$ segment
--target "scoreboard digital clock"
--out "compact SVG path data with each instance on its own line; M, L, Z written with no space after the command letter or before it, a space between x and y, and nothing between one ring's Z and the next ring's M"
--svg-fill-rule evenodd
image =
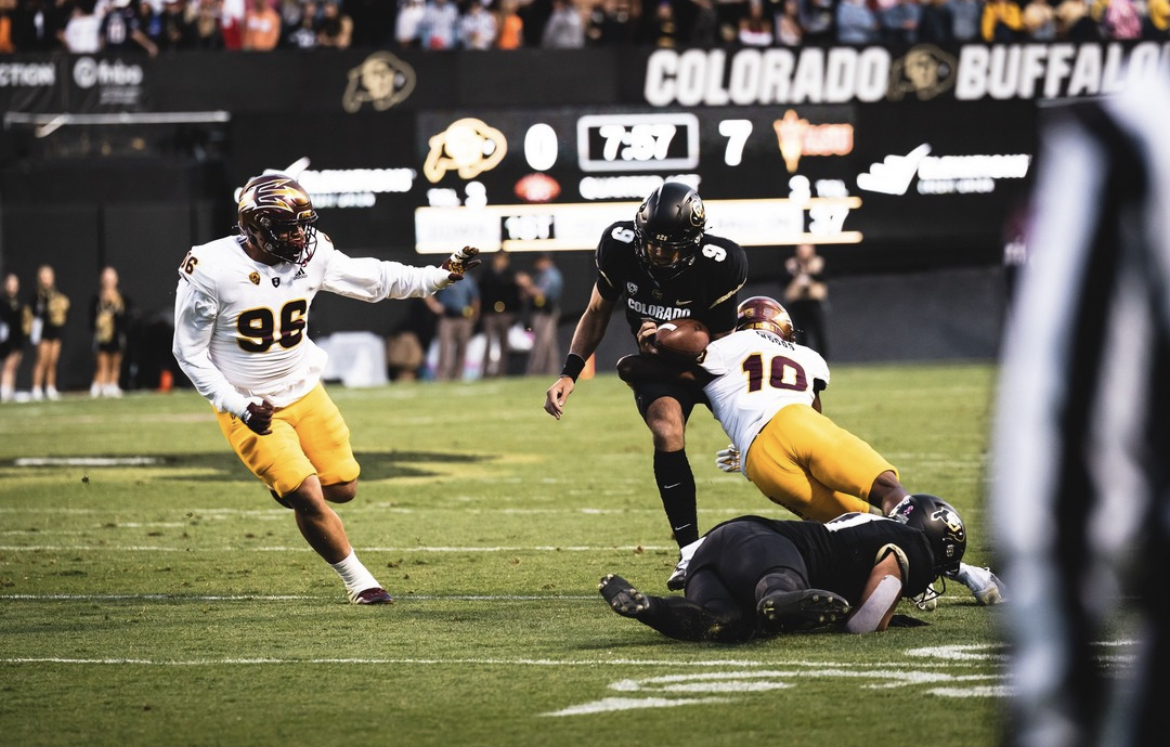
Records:
M632 114L586 115L577 120L578 165L583 172L616 172L694 170L700 163L700 123L698 117L689 113L663 113L659 114Z

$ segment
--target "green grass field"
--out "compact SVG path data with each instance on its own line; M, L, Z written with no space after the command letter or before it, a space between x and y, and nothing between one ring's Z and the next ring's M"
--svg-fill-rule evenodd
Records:
M560 423L542 412L546 380L527 378L465 384L404 384L369 390L330 389L350 425L363 474L357 500L338 509L361 558L398 600L392 607L348 606L340 580L303 542L292 519L242 467L222 439L207 404L191 390L94 401L77 395L56 403L5 405L0 413L0 742L6 745L463 745L513 747L621 744L711 747L755 744L876 747L920 740L967 747L995 744L1005 695L996 609L977 606L967 589L953 586L932 614L905 608L931 625L867 636L812 632L735 647L678 643L612 613L595 591L600 575L617 571L649 593L662 594L677 553L652 480L649 439L626 388L612 375L580 383ZM993 370L989 365L836 367L824 412L897 464L907 488L942 495L959 507L972 531L967 560L987 565L991 550L982 502ZM688 449L697 478L702 529L743 512L792 518L741 477L716 470L713 455L727 439L702 407L690 422ZM112 465L85 464L86 457L118 457Z

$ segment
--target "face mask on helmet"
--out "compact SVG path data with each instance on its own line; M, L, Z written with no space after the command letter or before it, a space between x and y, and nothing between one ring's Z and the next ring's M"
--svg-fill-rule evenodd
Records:
M698 194L684 183L667 182L652 193L641 205L635 217L635 234L638 255L644 266L656 277L662 279L675 276L693 264L702 242L706 222L704 205Z
M275 175L267 175L251 179L242 190L238 205L239 229L252 245L284 262L303 265L309 262L315 251L317 240L316 224L318 218L308 194L300 184L291 178Z
M737 308L736 330L756 329L770 332L789 342L795 341L795 330L790 316L784 307L772 298L764 296L753 296L741 302Z
M935 557L935 573L939 576L950 576L957 572L966 547L965 523L953 506L939 498L925 494L915 494L903 499L889 516L900 522L921 530L927 535Z

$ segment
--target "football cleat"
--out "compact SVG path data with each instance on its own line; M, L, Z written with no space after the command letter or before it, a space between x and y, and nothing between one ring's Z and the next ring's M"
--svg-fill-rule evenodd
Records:
M993 605L1007 602L1006 588L997 576L986 567L981 568L963 563L953 577L968 587L972 592L979 605Z
M702 542L703 538L700 539L681 547L679 559L671 575L668 579L666 585L669 590L678 591L685 589L688 566L699 546Z
M809 630L834 623L845 618L851 609L848 601L832 592L814 589L797 591L775 591L764 596L757 605L757 614L764 626L769 632L780 633Z
M364 605L370 605L393 604L393 597L386 591L379 587L373 587L350 595L350 599L353 604Z
M649 599L623 578L612 573L600 579L598 590L614 612L625 617L635 618L641 613L649 610Z

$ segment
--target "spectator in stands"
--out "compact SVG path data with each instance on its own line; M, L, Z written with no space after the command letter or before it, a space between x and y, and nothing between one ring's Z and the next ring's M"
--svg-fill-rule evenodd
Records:
M160 19L160 34L157 42L161 51L189 49L194 46L193 27L187 23L187 0L166 0Z
M513 50L522 47L524 43L523 21L517 11L518 7L518 0L503 0L496 7L494 12L498 30L495 47L504 50Z
M659 0L653 9L653 15L648 24L644 25L651 45L658 48L674 48L678 46L680 29L674 12L674 8L669 0Z
M719 36L723 43L734 44L738 34L740 20L747 15L747 5L750 0L714 0L714 5L719 25ZM646 2L657 2L657 0L646 0Z
M322 48L343 49L349 48L352 42L353 22L349 16L343 13L340 4L340 0L325 0L321 7L321 17L317 31L317 46Z
M12 45L17 52L43 52L60 48L61 44L59 35L68 18L62 16L51 0L20 0L11 16L11 35Z
M12 14L16 7L16 0L0 0L0 54L10 54L16 51L12 38Z
M1165 41L1170 40L1170 0L1148 0L1147 7L1147 16L1143 22L1143 38L1158 41Z
M523 22L524 46L534 48L540 48L543 33L552 12L552 0L525 0L519 4L517 12Z
M38 270L36 292L28 309L29 317L29 339L37 351L33 371L32 400L43 400L46 396L51 400L60 399L57 387L57 369L61 348L61 338L70 307L70 299L56 288L54 268L43 264Z
M954 18L950 0L924 0L922 5L918 23L918 42L944 46L955 44L954 29Z
M695 6L692 15L689 31L685 32L691 46L710 47L721 43L718 17L715 7L714 0L691 0Z
M921 10L918 0L895 0L877 11L877 16L880 28L880 38L882 42L891 45L912 45L918 42L918 27Z
M842 44L855 45L867 45L876 43L879 35L879 27L876 17L866 4L865 0L840 0L836 13L836 30L838 42Z
M595 47L610 46L627 43L631 40L631 29L629 15L619 16L615 0L595 0L589 11L586 24L586 42L588 46Z
M1089 6L1085 0L1064 0L1056 8L1056 18L1057 38L1077 43L1099 41L1101 37L1099 28L1089 15Z
M957 43L965 43L979 39L981 32L981 24L983 9L983 0L950 0L949 5L953 21L953 30L954 38Z
M252 0L216 0L219 7L220 29L223 38L225 50L239 50L243 48L243 42L245 19L248 12L248 4Z
M1138 12L1132 0L1093 0L1090 10L1090 16L1099 26L1103 39L1124 40L1132 40L1140 38L1142 33L1142 23Z
M421 30L425 12L425 6L423 0L401 0L395 24L395 40L400 47L407 48L417 47L421 45Z
M425 7L420 27L422 44L425 48L436 50L454 48L457 40L459 13L455 3L448 0L430 0Z
M100 23L100 36L102 50L109 52L145 51L152 57L157 55L158 47L148 36L142 26L142 18L134 7L131 0L114 0Z
M358 48L383 48L388 46L394 28L396 5L395 0L344 0L342 8L344 14L349 16L353 22L352 46Z
M1031 0L1023 7L1022 16L1023 29L1028 38L1037 41L1050 41L1055 39L1056 34L1055 11L1047 0Z
M281 19L281 45L290 46L289 37L300 28L302 19L306 11L305 7L307 3L303 0L280 0L277 9Z
M747 14L740 20L737 33L738 42L746 47L771 47L774 41L772 18L765 16L762 0L750 0Z
M484 378L506 375L511 352L509 333L522 306L520 286L511 265L510 255L502 248L492 256L491 263L483 268L477 278L481 303L481 318L485 341L482 370Z
M317 23L318 7L315 0L308 0L304 5L303 11L298 22L298 26L288 33L285 42L288 47L304 50L310 50L318 47L318 36Z
M95 12L95 0L79 0L73 9L72 14L65 25L62 34L63 43L67 51L76 54L95 54L101 50L101 19Z
M138 14L141 28L143 32L151 41L157 45L162 32L161 23L161 13L157 12L151 0L138 0Z
M780 10L775 16L774 23L776 42L779 46L790 47L802 47L804 31L800 24L799 13L799 0L783 0Z
M195 9L194 15L189 17L187 23L192 44L195 49L208 50L225 48L225 44L220 25L220 4L215 0L197 0L198 4Z
M584 29L581 16L573 2L569 0L553 0L552 7L552 12L544 29L541 39L542 48L561 49L580 48L584 46Z
M251 4L244 17L242 39L242 49L249 51L270 51L276 48L280 38L281 28L281 22L280 15L268 4L268 0L251 0Z
M806 45L819 46L828 46L838 39L836 28L837 16L836 7L833 0L798 0L800 24L804 31L803 40Z
M119 384L123 357L126 351L130 314L130 304L119 288L117 271L112 267L105 267L100 277L98 291L91 301L90 321L95 353L95 370L90 391L91 397L119 397L123 394Z
M459 35L461 46L466 49L485 50L494 48L498 30L496 17L491 11L487 10L481 0L471 0L466 13L460 18Z
M987 0L984 6L981 21L981 38L988 43L1011 43L1019 40L1023 34L1023 28L1021 8L1014 0Z

